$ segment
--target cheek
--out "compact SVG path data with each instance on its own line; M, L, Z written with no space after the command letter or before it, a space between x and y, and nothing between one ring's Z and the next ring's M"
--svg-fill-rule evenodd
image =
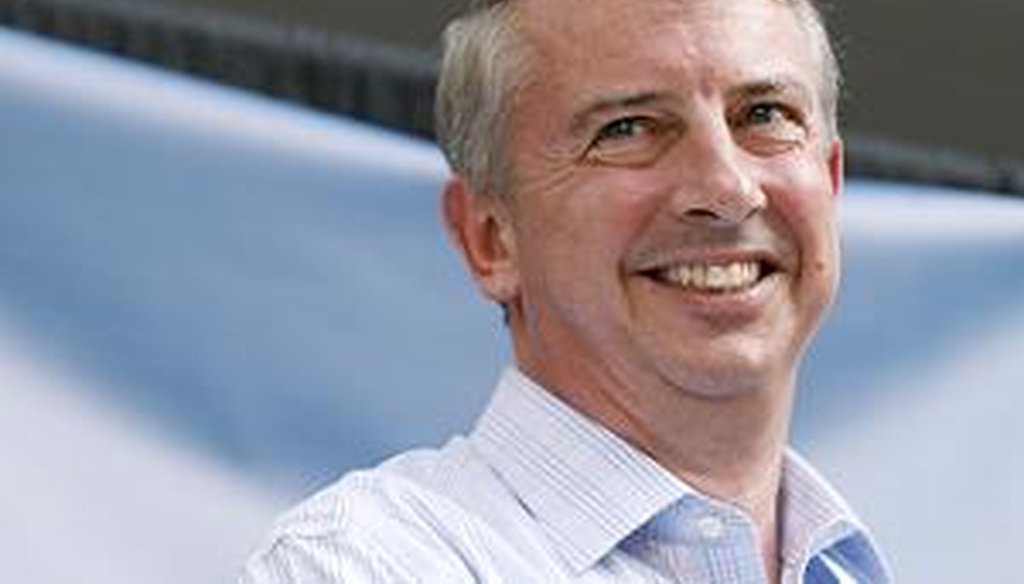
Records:
M772 178L763 182L778 219L782 221L799 251L804 285L814 286L824 302L829 302L838 282L839 258L837 223L838 198L833 192L831 179L826 165L815 161L797 165L790 165L781 172L772 173Z
M803 161L784 165L780 164L777 168L768 168L762 181L771 203L780 216L799 239L802 246L830 246L834 241L838 197L833 192L833 187L828 168L824 161Z
M619 261L631 241L640 236L658 212L661 198L658 184L643 172L596 167L577 167L556 185L548 181L537 193L538 203L531 212L537 228L548 230L547 237L555 237L568 245L584 247L587 253Z
M650 169L639 169L600 167L589 169L585 189L589 195L583 204L588 205L590 214L602 223L606 232L614 235L614 240L626 243L639 239L654 224L657 217L664 209L664 204L671 192L671 179Z
M609 326L619 318L612 315L628 310L623 267L625 258L648 224L654 206L638 178L595 168L584 168L551 190L532 193L537 198L523 207L524 228L521 252L525 307L535 317L550 322L574 321L577 326L589 328L600 322Z

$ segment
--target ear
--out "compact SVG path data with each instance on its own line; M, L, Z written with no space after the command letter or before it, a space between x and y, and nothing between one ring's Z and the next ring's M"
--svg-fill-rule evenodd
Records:
M470 271L482 292L490 299L501 304L509 304L519 295L519 273L516 259L515 234L506 205L492 195L479 195L472 192L463 177L454 176L449 179L444 188L442 201L444 221L452 241L465 260Z
M844 150L843 143L840 138L835 138L831 143L829 147L828 158L828 164L833 195L836 197L840 196L843 190L844 182Z

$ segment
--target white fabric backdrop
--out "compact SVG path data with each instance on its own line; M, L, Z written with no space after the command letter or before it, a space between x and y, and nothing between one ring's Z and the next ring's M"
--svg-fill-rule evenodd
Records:
M0 563L4 582L209 583L226 581L277 511L340 472L413 444L437 442L471 422L506 354L499 314L477 297L437 223L436 192L445 170L433 147L340 119L0 29L0 473ZM843 293L802 374L795 440L833 477L875 528L903 582L954 583L1004 581L1023 534L1024 464L1013 449L1024 437L1018 414L1024 410L1024 201L852 180L843 205L846 265Z

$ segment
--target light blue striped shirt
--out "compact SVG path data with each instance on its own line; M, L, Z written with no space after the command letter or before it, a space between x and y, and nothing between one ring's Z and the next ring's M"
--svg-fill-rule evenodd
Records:
M351 473L284 516L246 566L241 584L299 583L664 583L753 584L767 582L754 525L739 509L700 494L602 426L569 407L511 367L503 374L490 404L469 438L456 437L441 449L412 451L393 458L374 469ZM786 456L781 495L781 553L784 584L877 584L891 581L871 538L842 500L803 460L791 453Z

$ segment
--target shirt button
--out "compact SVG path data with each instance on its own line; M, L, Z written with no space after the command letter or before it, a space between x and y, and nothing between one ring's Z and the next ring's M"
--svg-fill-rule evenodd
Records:
M703 538L707 540L716 540L721 538L725 532L725 525L721 519L713 515L709 515L701 518L695 523L698 531Z

